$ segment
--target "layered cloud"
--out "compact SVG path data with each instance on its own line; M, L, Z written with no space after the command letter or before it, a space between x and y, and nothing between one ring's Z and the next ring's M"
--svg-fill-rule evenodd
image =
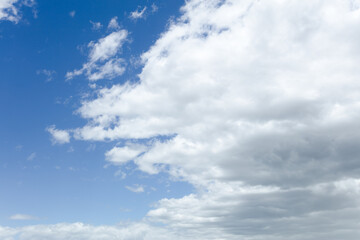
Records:
M360 235L358 223L360 214L359 196L360 163L358 159L360 146L359 119L360 115L359 68L360 14L359 1L347 0L283 1L191 0L182 9L183 13L142 57L144 66L136 84L127 83L98 90L96 98L84 102L78 113L88 121L88 125L72 130L76 139L95 141L131 139L140 141L134 146L116 146L106 154L108 160L119 165L132 160L142 171L152 174L164 172L195 185L197 192L179 199L163 199L147 216L150 220L164 223L179 232L187 232L189 239L277 239L358 239ZM107 61L118 48L99 47L105 40L92 44L88 62Z

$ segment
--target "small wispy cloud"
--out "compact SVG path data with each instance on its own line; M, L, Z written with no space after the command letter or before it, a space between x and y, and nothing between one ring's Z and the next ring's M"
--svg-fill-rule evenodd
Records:
M90 144L86 149L87 152L91 152L95 150L96 148L96 144Z
M10 215L9 219L14 220L36 220L39 218L34 216L23 214L16 214L11 216Z
M31 153L28 157L27 160L30 161L34 160L36 157L36 152Z
M147 9L146 5L142 10L138 9L130 13L130 14L129 18L133 20L142 19L140 18L145 18L145 13Z
M136 184L132 186L126 186L124 187L130 191L134 192L135 193L140 193L144 192L144 187L140 185Z
M157 5L153 3L151 6L151 12L153 13L157 12L159 8L158 7Z
M42 70L38 70L36 73L38 74L36 75L45 75L46 77L46 82L49 82L53 80L53 77L56 73L57 72L53 70L43 69Z
M116 171L114 175L115 177L119 177L121 179L125 179L127 175L126 173L121 170L117 170L119 171Z
M76 11L72 10L74 11L69 12L69 16L73 18L75 17Z
M116 30L120 29L120 27L117 20L119 18L115 16L115 17L112 18L109 23L107 28L109 29L113 29Z
M92 25L92 30L98 30L102 28L104 26L99 22L94 22L90 20L90 22Z

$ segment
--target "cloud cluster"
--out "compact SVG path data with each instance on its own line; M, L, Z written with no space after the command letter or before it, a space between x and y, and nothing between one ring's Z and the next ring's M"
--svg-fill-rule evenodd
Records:
M122 46L127 37L128 34L126 30L121 30L117 27L114 28L115 24L118 26L116 20L112 19L109 25L109 29L113 29L117 30L113 32L101 39L96 42L92 41L87 45L90 50L87 62L83 64L83 68L75 70L71 72L67 72L66 79L69 80L75 77L80 75L85 74L87 78L91 81L95 81L106 78L111 79L118 76L123 74L125 70L125 63L123 59L118 57L118 55L121 51Z
M60 144L69 143L71 137L69 132L65 130L62 130L56 129L55 125L49 127L45 130L47 131L51 134L52 138L52 143L55 144Z
M162 222L181 232L187 232L190 239L247 239L251 240L358 239L360 235L358 223L360 214L359 192L360 176L359 147L360 87L359 78L360 2L356 0L340 0L288 1L190 0L182 9L183 13L142 57L144 65L137 84L126 83L99 90L97 98L86 101L78 111L82 117L89 120L86 126L72 130L76 139L96 141L128 139L141 139L136 148L117 146L106 154L108 160L117 164L132 161L143 171L152 174L164 171L176 178L189 182L197 188L197 192L179 199L161 199L157 207L148 213L148 219ZM106 46L96 51L94 47L89 59L101 60L103 56L113 56ZM168 136L168 141L155 140Z
M0 0L0 21L3 20L11 21L12 22L16 23L20 20L21 16L19 10L19 6L24 5L28 6L32 6L33 5L35 1L33 0Z

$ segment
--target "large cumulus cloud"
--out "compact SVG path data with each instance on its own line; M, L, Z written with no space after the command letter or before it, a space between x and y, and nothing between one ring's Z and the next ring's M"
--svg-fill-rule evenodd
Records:
M144 65L137 84L126 83L99 90L97 98L85 101L77 112L88 121L88 125L71 130L76 139L101 141L105 140L142 139L136 146L139 151L128 155L129 146L115 148L106 154L116 164L134 161L142 171L153 174L164 170L174 177L192 183L198 192L180 199L163 199L147 216L150 220L162 222L189 234L189 238L239 239L239 235L246 239L358 239L360 232L356 223L360 214L358 201L360 172L359 149L360 85L359 81L360 39L360 16L359 1L343 0L285 1L191 0L182 8L183 13L142 57ZM171 140L160 140L164 135Z

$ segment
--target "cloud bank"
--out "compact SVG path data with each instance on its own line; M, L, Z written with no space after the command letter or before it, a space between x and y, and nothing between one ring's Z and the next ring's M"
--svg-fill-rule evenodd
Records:
M191 0L181 9L183 13L142 57L144 66L136 84L127 83L98 90L96 98L84 102L78 113L89 121L87 125L72 130L75 139L96 141L131 139L140 140L136 148L130 146L116 147L105 154L109 160L116 164L133 161L139 169L150 174L166 172L176 179L186 181L196 186L197 192L179 199L162 199L145 217L155 223L161 222L178 233L187 233L187 239L306 240L356 239L360 237L359 219L360 213L359 194L360 175L359 148L360 87L359 80L360 2L352 0L279 1ZM112 56L122 44L120 39L105 47L107 37L91 44L92 49L88 62L104 61ZM160 141L159 136L168 136L170 140Z

